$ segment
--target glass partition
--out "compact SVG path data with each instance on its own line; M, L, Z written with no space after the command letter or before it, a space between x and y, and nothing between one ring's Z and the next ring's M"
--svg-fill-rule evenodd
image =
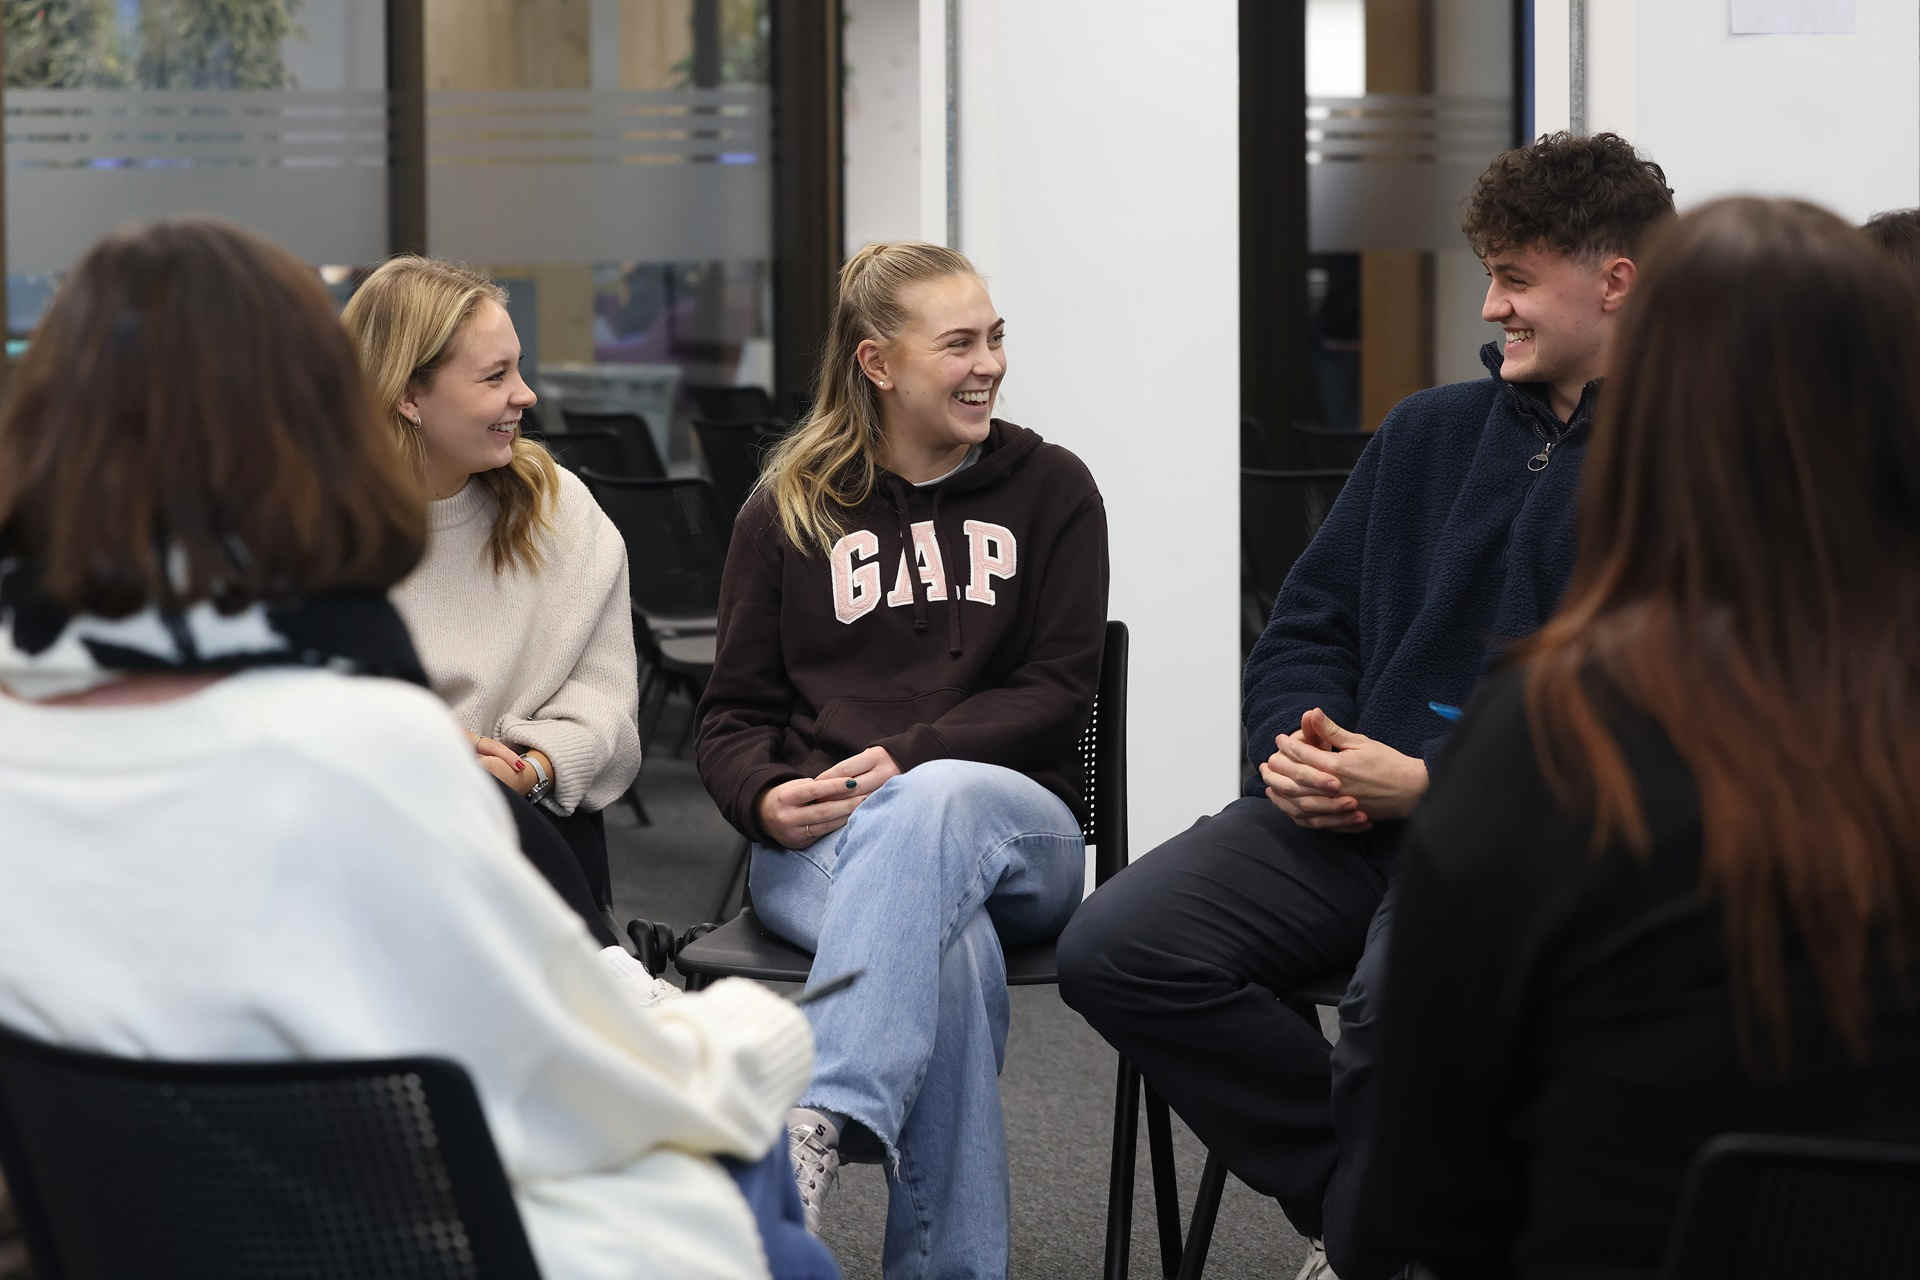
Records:
M640 412L669 465L692 466L690 386L772 386L772 195L769 0L602 0L545 6L539 16L503 0L426 0L427 241L434 253L479 264L507 284L546 425L562 425L565 409Z
M94 241L131 220L196 213L213 213L254 230L318 266L333 280L344 280L353 264L375 263L387 252L388 121L385 9L362 0L183 0L5 0L5 109L7 333L16 343L35 323L61 273Z

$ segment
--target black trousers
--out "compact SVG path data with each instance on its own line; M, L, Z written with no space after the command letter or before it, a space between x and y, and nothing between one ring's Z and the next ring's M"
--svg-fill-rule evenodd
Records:
M592 858L592 836L598 834L598 869L602 886L609 882L604 828L599 812L561 817L532 804L496 779L513 815L523 854L585 923L590 933L601 946L619 945L601 909L612 901L610 891L602 895L582 858ZM581 839L584 850L568 840L569 831Z
M1133 1064L1197 1134L1248 1186L1278 1199L1295 1228L1312 1237L1327 1235L1327 1203L1341 1149L1363 1144L1370 1116L1372 1020L1365 991L1378 989L1377 946L1342 1004L1343 1114L1336 1118L1333 1055L1313 1009L1283 1004L1274 994L1359 962L1388 885L1401 823L1387 823L1361 834L1331 834L1300 829L1264 797L1242 798L1132 863L1083 904L1057 943L1061 996Z

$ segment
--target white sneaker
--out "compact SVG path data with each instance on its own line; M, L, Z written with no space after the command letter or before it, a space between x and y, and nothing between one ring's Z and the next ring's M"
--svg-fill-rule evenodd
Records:
M818 1236L825 1199L836 1188L841 1161L837 1146L831 1142L828 1127L821 1123L803 1124L789 1125L789 1149L791 1164L803 1209L804 1225L810 1233Z
M1323 1243L1318 1240L1310 1240L1310 1249L1302 1266L1294 1280L1339 1280L1329 1263Z

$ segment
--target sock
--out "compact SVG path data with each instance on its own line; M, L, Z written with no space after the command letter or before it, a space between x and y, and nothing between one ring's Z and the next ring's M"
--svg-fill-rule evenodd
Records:
M839 1144L840 1135L847 1118L835 1112L799 1107L790 1110L788 1121L790 1127L804 1126L812 1130L817 1126L824 1129L822 1140L825 1146L835 1149Z

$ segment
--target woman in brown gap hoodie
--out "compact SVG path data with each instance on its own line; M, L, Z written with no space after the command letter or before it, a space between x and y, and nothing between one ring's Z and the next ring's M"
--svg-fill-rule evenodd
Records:
M736 524L721 592L717 662L699 713L698 767L720 809L753 843L751 882L755 910L771 930L815 953L814 982L863 969L857 985L809 1008L817 1066L790 1128L792 1158L811 1227L845 1157L884 1160L891 1186L884 1264L888 1277L1005 1275L1009 1189L997 1078L1009 1020L1002 945L1054 937L1083 895L1082 784L1077 749L1097 685L1108 581L1105 509L1088 469L1069 452L990 414L1006 365L1002 323L974 267L957 252L924 243L868 244L845 265L812 412L776 450Z

